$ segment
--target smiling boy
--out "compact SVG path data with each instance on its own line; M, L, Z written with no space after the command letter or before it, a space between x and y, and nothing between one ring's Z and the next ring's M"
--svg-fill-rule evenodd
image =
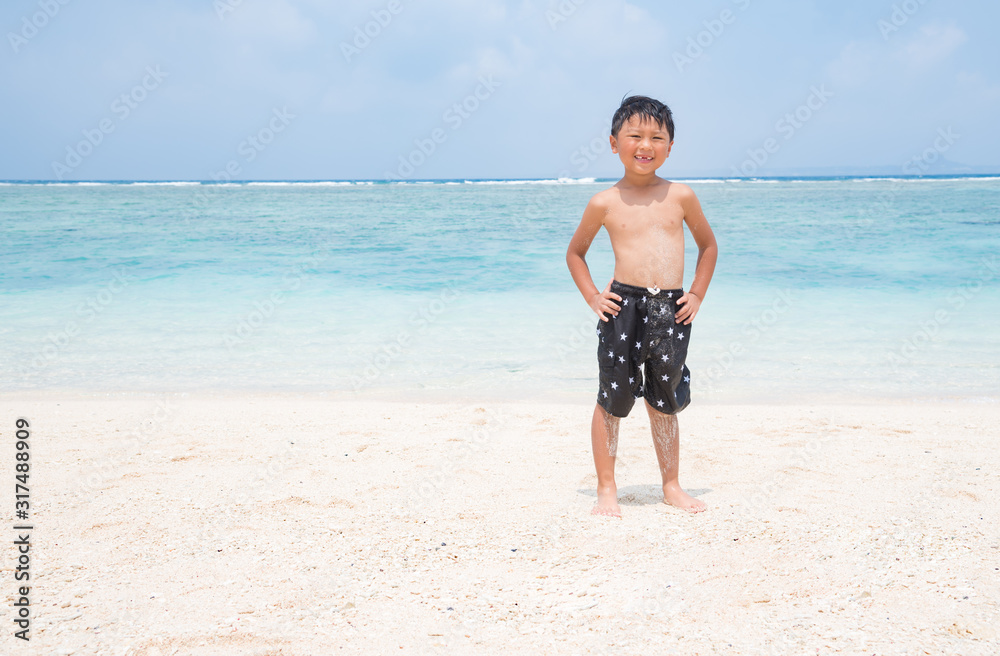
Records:
M662 179L655 174L669 156L675 133L671 111L664 103L641 95L625 98L613 117L610 144L625 168L624 175L614 186L593 196L567 249L567 265L578 288L599 318L598 329L599 392L592 420L592 447L598 479L597 502L592 513L621 517L614 474L620 417L628 416L636 398L644 398L662 478L663 502L694 513L707 509L705 503L686 494L678 482L679 433L676 415L690 403L690 373L685 363L692 326L713 274L717 258L717 243L694 192L686 185ZM614 278L602 292L596 288L584 257L601 226L607 230L615 257ZM699 249L694 279L687 293L683 288L685 222Z

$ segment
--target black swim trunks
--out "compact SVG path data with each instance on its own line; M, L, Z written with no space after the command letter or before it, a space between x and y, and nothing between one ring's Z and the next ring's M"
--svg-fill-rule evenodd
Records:
M675 323L675 313L680 307L676 301L684 294L683 289L660 290L655 294L647 289L613 281L609 290L623 298L614 302L622 308L616 318L608 313L609 321L598 320L598 359L600 371L598 402L609 414L618 417L627 417L637 398L645 398L651 407L665 414L677 414L690 403L690 373L685 363L692 324Z

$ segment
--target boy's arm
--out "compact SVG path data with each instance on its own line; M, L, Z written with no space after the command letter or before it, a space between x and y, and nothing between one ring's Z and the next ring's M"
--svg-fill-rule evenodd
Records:
M699 309L713 275L718 255L717 243L713 232L703 212L698 199L693 190L684 185L679 199L684 212L684 219L699 249L694 280L686 293L677 301L684 306L675 314L677 322L683 321L685 325L691 323Z
M566 256L567 265L575 283L587 302L603 321L609 321L604 312L617 316L620 309L611 299L622 301L619 295L610 292L610 281L602 293L593 282L585 257L594 238L602 226L607 208L595 195L590 201L584 211L582 219L569 244Z

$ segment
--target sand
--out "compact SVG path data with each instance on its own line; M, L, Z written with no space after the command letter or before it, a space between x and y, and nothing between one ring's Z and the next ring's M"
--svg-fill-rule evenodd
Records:
M570 654L1000 654L1000 535L997 504L1000 406L983 402L749 406L693 404L681 414L680 484L710 507L697 516L662 504L654 450L641 406L621 426L617 475L623 518L592 517L595 480L589 442L590 404L351 402L314 396L243 393L178 395L69 395L41 392L6 395L3 407L4 478L13 478L12 422L20 415L32 421L32 638L28 645L13 637L15 547L8 538L2 550L6 626L0 647L3 654Z

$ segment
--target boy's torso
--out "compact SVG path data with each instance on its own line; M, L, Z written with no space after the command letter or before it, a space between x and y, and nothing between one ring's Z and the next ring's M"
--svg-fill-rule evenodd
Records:
M615 279L622 283L643 287L657 287L661 289L682 288L684 263L684 240L683 227L684 211L678 199L678 189L673 189L674 183L663 181L652 187L635 188L619 187L620 183L600 193L606 207L604 226L608 232L615 256Z

